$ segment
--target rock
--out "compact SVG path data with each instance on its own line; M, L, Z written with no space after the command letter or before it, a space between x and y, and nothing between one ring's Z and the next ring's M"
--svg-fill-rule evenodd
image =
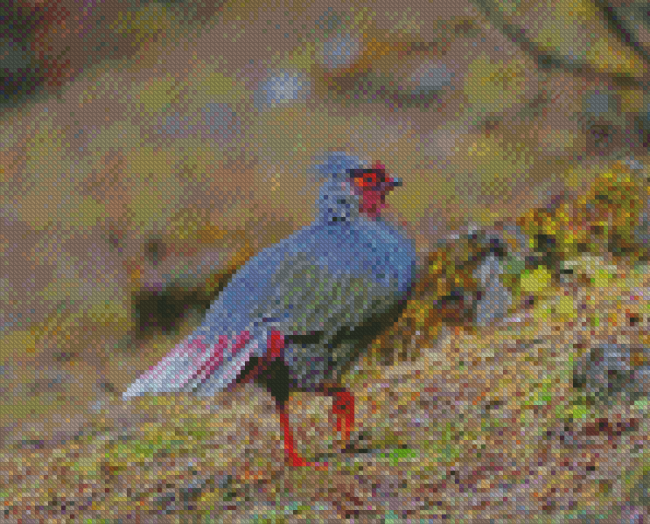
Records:
M592 348L578 362L574 370L574 386L583 387L589 392L605 402L610 402L612 398L621 394L628 397L631 402L650 393L650 369L647 363L646 348L642 347L614 344L606 344Z
M502 260L491 252L474 272L474 277L480 281L481 285L481 289L476 306L475 323L481 326L485 326L496 320L504 317L512 303L512 296L509 290L503 284L499 276L503 273Z

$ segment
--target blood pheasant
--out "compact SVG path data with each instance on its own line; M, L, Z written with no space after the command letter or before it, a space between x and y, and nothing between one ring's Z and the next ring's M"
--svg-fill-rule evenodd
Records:
M264 382L275 399L281 419L286 455L292 465L324 465L305 461L296 451L285 405L291 390L314 391L333 397L338 430L347 441L354 422L354 397L336 382L342 370L403 305L410 291L415 276L415 247L400 229L379 217L387 194L400 182L386 173L381 164L365 169L357 158L343 153L329 153L316 170L326 180L320 191L317 217L313 223L254 256L235 275L211 306L202 325L157 364L137 379L123 395L125 399L141 394L186 391L206 396L227 389L235 383L255 378Z

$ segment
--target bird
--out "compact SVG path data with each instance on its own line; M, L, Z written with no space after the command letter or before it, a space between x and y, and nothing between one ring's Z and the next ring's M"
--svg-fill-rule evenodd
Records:
M355 414L354 396L340 385L341 373L389 322L396 319L408 300L416 274L416 247L402 227L383 218L380 212L387 207L386 196L402 182L387 173L384 165L378 162L370 165L344 152L336 151L324 154L312 164L317 179L324 180L319 193L316 218L311 224L257 253L240 268L212 303L201 325L157 364L136 379L123 394L124 401L145 394L188 392L204 397L231 390L235 384L256 381L264 383L274 399L280 418L286 460L290 465L327 469L328 462L308 462L296 450L286 405L292 391L307 391L333 398L332 412L336 420L336 430L345 442L349 442Z

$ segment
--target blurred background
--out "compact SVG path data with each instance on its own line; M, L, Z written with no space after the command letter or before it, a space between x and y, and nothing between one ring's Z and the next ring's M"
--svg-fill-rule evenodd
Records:
M645 170L650 136L650 11L646 2L586 0L403 0L394 5L384 2L264 1L6 0L0 13L0 233L2 256L0 283L0 444L36 448L58 445L80 432L87 420L194 327L230 275L252 254L312 221L317 188L309 170L316 156L337 149L383 165L404 180L404 187L390 197L391 218L406 223L424 259L451 232L469 223L481 227L513 223L532 208L556 206L559 197L576 199L617 161Z

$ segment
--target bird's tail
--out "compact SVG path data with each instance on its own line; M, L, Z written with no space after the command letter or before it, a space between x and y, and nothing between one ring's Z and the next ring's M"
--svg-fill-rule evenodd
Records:
M156 365L140 376L123 394L124 400L147 393L162 393L188 391L193 391L199 394L210 394L224 389L235 380L246 364L258 350L258 340L247 331L243 331L233 336L220 335L217 342L208 342L208 337L200 334L194 334L178 345Z

